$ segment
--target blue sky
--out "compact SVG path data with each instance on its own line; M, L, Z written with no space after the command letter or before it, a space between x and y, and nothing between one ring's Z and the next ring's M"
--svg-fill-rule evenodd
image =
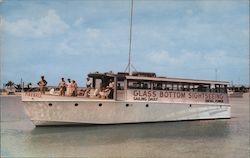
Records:
M25 81L35 83L44 75L50 85L56 85L61 77L75 79L81 87L85 84L86 75L90 72L124 71L127 65L128 55L130 4L130 0L31 0L0 0L0 9L1 21L0 25L1 35L1 85L9 80L19 83L21 78ZM132 64L139 71L155 72L160 76L216 80L215 68L217 71L217 79L235 83L249 84L249 0L205 0L201 1L195 0L134 0L133 32L132 39Z

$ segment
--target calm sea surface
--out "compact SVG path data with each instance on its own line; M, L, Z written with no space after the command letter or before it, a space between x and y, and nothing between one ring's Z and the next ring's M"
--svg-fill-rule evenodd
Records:
M20 97L14 96L1 96L1 157L143 157L198 158L208 157L215 158L248 158L250 150L249 145L249 94L245 94L244 98L231 98L232 110L232 118L217 120L173 122L137 124L115 125L87 126L72 126L50 127L41 127L35 128L25 114L24 107Z

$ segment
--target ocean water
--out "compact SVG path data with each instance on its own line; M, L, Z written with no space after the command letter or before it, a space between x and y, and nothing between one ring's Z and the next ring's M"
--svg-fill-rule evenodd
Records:
M232 105L232 118L228 119L197 121L169 122L134 124L112 125L76 126L42 127L35 128L35 127L26 115L24 109L23 104L20 97L16 96L1 96L1 157L96 157L154 157L187 158L249 158L250 149L249 144L249 94L245 94L243 98L231 98L230 101Z

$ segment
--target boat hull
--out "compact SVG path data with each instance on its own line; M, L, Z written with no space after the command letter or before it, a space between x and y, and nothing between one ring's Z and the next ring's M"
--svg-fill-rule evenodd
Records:
M25 109L31 120L36 126L45 125L55 125L78 124L112 124L131 123L152 122L173 121L190 120L213 119L226 118L230 118L231 108L229 104L212 104L206 103L202 104L180 103L169 103L147 102L128 102L124 101L104 100L83 100L77 99L79 100L49 101L51 100L41 101L33 101L31 100L25 101Z

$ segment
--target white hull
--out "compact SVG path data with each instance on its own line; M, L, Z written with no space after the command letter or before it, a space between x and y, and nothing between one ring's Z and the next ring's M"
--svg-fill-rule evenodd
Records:
M30 118L35 125L55 125L74 124L78 123L83 124L112 124L131 123L152 122L169 121L192 120L209 119L230 118L230 112L231 108L229 104L217 104L205 103L201 104L181 103L168 103L146 102L128 102L124 101L104 100L94 100L79 98L74 98L64 97L59 100L55 98L51 101L47 99L33 100L30 99L26 100L22 100L26 103L25 108Z

